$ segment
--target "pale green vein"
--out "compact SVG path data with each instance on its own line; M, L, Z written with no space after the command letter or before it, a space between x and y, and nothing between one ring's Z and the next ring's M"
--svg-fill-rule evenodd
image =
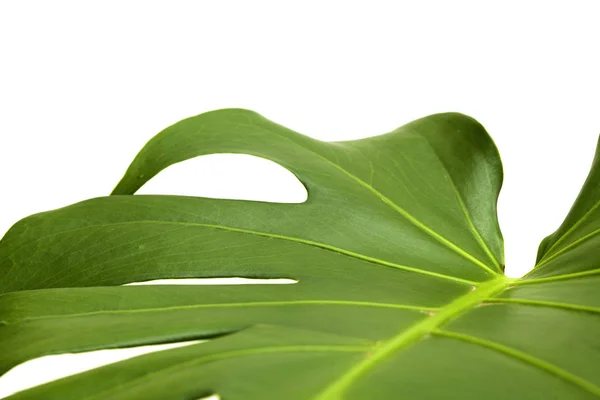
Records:
M224 303L202 304L198 304L178 306L119 310L106 310L67 314L47 315L37 317L23 318L20 322L26 322L34 320L40 320L60 318L69 318L84 317L100 315L121 315L143 313L163 312L189 310L212 308L238 308L292 306L297 305L324 305L367 307L380 308L387 308L423 312L433 312L439 309L432 307L424 307L386 303L355 301L327 300L296 300L294 301L274 301L252 302Z
M556 302L534 300L513 298L491 298L485 301L487 303L502 303L515 304L536 306L556 308L586 312L596 313L600 313L600 307L595 307Z
M404 349L465 312L506 288L511 283L512 279L501 276L493 280L484 283L474 290L459 298L442 308L435 314L419 321L383 343L372 351L370 356L355 365L315 397L316 400L339 400L344 398L344 393L352 384L378 365L399 351Z
M426 136L421 136L429 146L447 175L448 180L466 220L469 227L474 237L490 259L499 272L501 272L500 262L496 258L476 227L467 208L462 196L458 190L454 181L447 167L435 150L429 141Z
M176 225L185 226L210 228L265 237L289 241L316 247L366 261L398 269L461 283L473 286L479 283L467 280L422 269L401 265L358 253L347 250L323 243L300 238L259 231L245 229L226 226L222 225L174 221L144 220L138 220L136 221L129 221L96 225L92 225L63 232L58 232L51 235L56 235L67 232L72 232L76 230L121 225L130 225L143 223L150 224ZM41 241L41 238L36 239Z
M497 272L492 269L476 258L426 225L378 191L376 189L336 164L323 157L322 158L327 162L342 172L362 186L366 188L378 197L414 225L427 233L435 239L465 258L469 260L491 274L497 275Z
M557 257L570 249L574 248L581 243L588 240L594 236L600 233L600 229L598 229L574 241L560 250L556 252L550 256L540 261L536 267L538 269L545 265Z
M284 346L257 348L232 351L213 354L201 357L166 368L146 374L140 377L115 386L109 389L82 398L82 400L88 400L96 398L100 395L102 399L107 399L107 394L116 391L121 391L125 388L132 386L151 379L156 379L156 375L161 375L167 373L172 373L183 368L231 358L257 355L285 353L306 352L367 352L372 347L366 346L348 346L299 345L293 346Z
M589 276L600 274L600 269L596 269L587 271L580 272L567 274L542 278L530 279L522 279L514 281L513 285L525 285L543 283L557 281L573 279Z
M487 244L474 224L463 200L461 195L458 192L450 176L449 177L452 188L456 195L460 206L463 212L468 223L469 227L473 234L475 238L498 270L498 272L501 272L500 264L491 251Z
M372 186L367 183L345 169L341 166L333 162L327 158L303 145L297 143L291 139L275 131L270 131L298 146L302 147L342 173L372 193L414 225L444 245L491 274L498 275L498 273L475 257L440 234L416 218L411 214L395 203Z
M546 252L540 261L540 263L543 262L556 246L557 246L585 221L600 205L600 200L593 205L584 215L563 234L560 236Z
M572 384L593 394L600 396L600 388L592 383L555 365L521 351L487 340L454 332L436 330L433 334L458 340L485 347L521 361L537 368L549 374L564 380Z

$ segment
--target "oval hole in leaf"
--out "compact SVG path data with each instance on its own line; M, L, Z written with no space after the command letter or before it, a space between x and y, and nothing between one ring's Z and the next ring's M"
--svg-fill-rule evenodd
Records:
M186 346L203 342L204 341L187 341L171 343L130 347L125 348L100 350L78 353L69 353L39 357L25 362L16 366L0 377L0 398L6 397L14 393L96 368L128 359L145 354Z
M299 282L293 279L285 278L275 278L261 279L234 277L229 278L213 278L191 279L186 278L184 279L163 279L128 283L123 286L153 285L242 285L265 284L295 284Z
M172 165L161 171L141 188L136 194L156 194L197 196L202 197L287 203L302 203L306 201L308 196L307 190L294 174L277 163L255 156L240 154L212 154L197 157Z

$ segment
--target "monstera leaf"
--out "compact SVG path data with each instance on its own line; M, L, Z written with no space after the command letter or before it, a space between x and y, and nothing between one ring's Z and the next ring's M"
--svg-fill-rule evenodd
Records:
M597 157L587 182L563 225L541 244L536 268L521 280L504 277L503 244L496 217L496 202L502 179L501 163L493 142L479 123L461 114L439 114L420 119L387 134L361 140L325 143L294 132L249 111L233 109L210 112L179 122L154 137L136 157L112 195L28 217L15 225L0 242L0 368L3 373L20 363L44 355L210 338L207 342L149 354L85 372L19 393L9 399L193 399L217 393L225 400L274 399L598 399L600 392L600 163ZM246 153L269 159L292 171L307 188L309 200L299 205L175 196L132 196L142 185L167 166L202 154ZM285 285L175 286L119 286L132 281L193 277L289 278L298 283Z

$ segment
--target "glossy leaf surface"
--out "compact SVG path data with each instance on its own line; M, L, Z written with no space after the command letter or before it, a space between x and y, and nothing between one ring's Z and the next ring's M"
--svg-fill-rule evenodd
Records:
M413 122L387 134L354 141L325 143L296 133L247 110L229 109L207 113L181 121L157 135L140 152L111 196L98 198L26 218L15 225L0 243L0 374L25 361L42 355L207 338L215 338L207 343L153 353L92 370L16 394L10 399L195 399L218 392L224 400L271 399L507 399L592 399L600 397L600 274L598 233L600 229L600 161L596 159L586 184L563 225L541 244L537 267L524 279L514 280L503 276L503 244L496 216L496 203L502 180L501 160L492 141L479 122L460 114L437 114ZM176 196L133 195L142 185L166 167L197 156L216 153L243 153L270 159L293 172L308 190L308 200L300 205ZM196 286L119 286L133 281L194 277L290 278L298 282L290 285Z

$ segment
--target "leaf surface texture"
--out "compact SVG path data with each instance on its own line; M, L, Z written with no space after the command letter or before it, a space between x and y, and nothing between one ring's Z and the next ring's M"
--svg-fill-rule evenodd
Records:
M278 399L501 399L600 398L600 249L600 162L598 156L578 199L561 227L541 243L536 269L518 281L504 276L503 243L496 216L496 203L503 177L498 150L482 126L472 118L456 113L439 114L416 120L389 133L360 140L327 143L301 135L248 110L228 109L206 113L181 121L155 136L139 153L112 194L25 218L14 226L0 242L0 374L27 360L44 355L209 338L209 342L136 357L14 394L10 399L196 399L216 392L225 400ZM290 170L307 188L308 200L301 205L177 196L133 195L142 185L169 165L213 153L242 153L269 159ZM160 286L119 286L127 283L154 279L206 277L286 278L298 281L289 285Z

